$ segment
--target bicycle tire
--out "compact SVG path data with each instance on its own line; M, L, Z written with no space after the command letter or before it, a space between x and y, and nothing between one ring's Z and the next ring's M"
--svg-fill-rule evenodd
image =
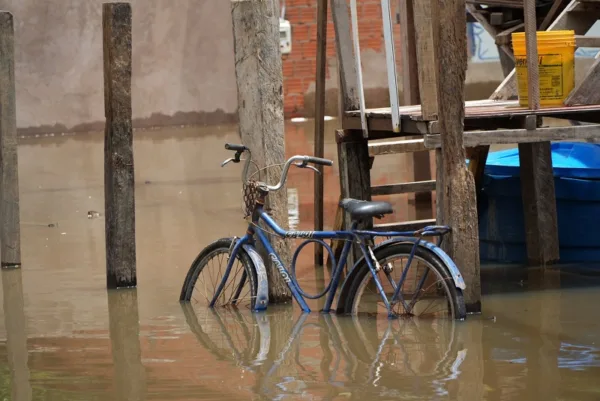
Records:
M448 296L452 302L452 314L455 319L464 319L466 316L466 308L463 295L462 290L455 286L451 276L444 264L434 253L423 247L417 247L414 256L427 264L427 266L442 278L441 282ZM357 271L352 274L354 278L351 282L344 286L340 295L340 300L346 300L342 306L344 314L354 314L356 298L360 287L365 279L365 275L371 275L371 272L364 258L361 263L356 267ZM379 262L394 256L409 256L412 250L413 243L396 243L373 251L376 258Z
M205 247L199 254L190 266L182 287L180 298L180 302L191 302L195 287L199 276L204 270L212 258L218 255L228 255L233 239L231 238L222 238ZM237 253L236 258L242 265L246 274L247 279L243 286L242 293L246 294L245 288L249 285L249 301L248 305L252 311L255 305L257 290L257 272L251 259L244 249L240 249ZM232 269L224 290L230 287L229 281L235 280L237 276ZM218 270L221 276L214 280L216 283L215 289L222 280L222 275L225 269ZM226 294L222 291L221 295ZM227 304L222 304L221 307Z

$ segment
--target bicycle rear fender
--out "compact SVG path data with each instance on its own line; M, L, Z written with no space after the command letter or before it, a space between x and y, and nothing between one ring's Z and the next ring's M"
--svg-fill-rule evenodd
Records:
M254 309L255 312L266 310L269 302L268 291L268 282L266 268L263 260L254 247L248 244L241 245L252 261L257 275L257 296Z
M458 268L451 258L438 246L429 242L421 241L419 246L427 249L432 252L438 257L448 270L456 287L463 290L467 287L462 276ZM356 261L349 275L348 274L340 288L342 289L341 294L345 293L343 290L346 285L351 285L354 279L357 269L356 269L364 260L364 255ZM397 243L404 243L413 244L415 242L400 238L396 238L385 241L374 247L373 251L379 250ZM338 311L339 307L340 302L338 302Z

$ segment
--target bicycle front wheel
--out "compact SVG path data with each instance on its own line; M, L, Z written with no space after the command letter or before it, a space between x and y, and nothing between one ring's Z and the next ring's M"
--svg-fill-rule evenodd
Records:
M405 317L462 319L467 315L462 291L454 285L452 278L446 267L434 253L423 247L417 247L413 259L408 267L406 267L413 245L412 243L397 243L376 251L375 256L382 267L377 276L388 302L391 303L395 288L404 274L404 279L400 284L399 296L400 301L392 305L392 310L395 315ZM379 314L387 314L387 309L377 285L365 260L357 268L355 277L347 290L346 296L342 298L346 300L344 310L346 314L373 316Z
M223 238L207 246L198 256L191 265L181 290L180 301L189 301L196 305L209 306L223 279L227 268L229 252L232 242L232 238ZM254 308L257 288L257 274L251 259L244 250L240 249L232 266L228 279L215 303L214 307L233 306Z

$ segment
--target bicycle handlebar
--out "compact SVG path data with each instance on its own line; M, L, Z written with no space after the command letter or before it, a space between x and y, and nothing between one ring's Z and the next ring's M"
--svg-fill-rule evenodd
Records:
M289 158L284 165L280 180L276 185L271 186L266 183L262 183L271 191L276 191L282 188L287 178L287 175L290 167L294 162L298 162L296 166L300 168L304 168L308 167L320 172L307 164L310 163L317 165L329 166L333 166L333 161L327 159L310 156L305 156L297 155ZM223 162L222 165L223 166L232 161L238 164L241 160L240 157L243 152L248 152L248 157L245 161L244 168L242 174L242 180L244 184L248 184L247 176L250 164L252 161L251 151L244 145L232 144L225 144L225 149L237 151L234 157Z

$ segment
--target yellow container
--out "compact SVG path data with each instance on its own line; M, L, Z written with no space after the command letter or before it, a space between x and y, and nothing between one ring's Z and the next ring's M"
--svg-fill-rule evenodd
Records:
M561 31L537 31L537 42L539 65L540 106L561 106L574 87L575 77L574 63L575 55L575 32L571 29ZM512 33L512 42L517 76L519 104L524 107L528 107L528 89L525 32Z

